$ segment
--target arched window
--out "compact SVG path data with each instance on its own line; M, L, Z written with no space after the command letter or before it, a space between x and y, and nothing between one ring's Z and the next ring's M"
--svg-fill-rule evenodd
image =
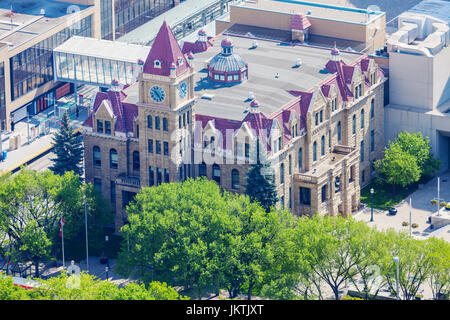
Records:
M199 175L200 177L205 176L206 178L207 174L207 168L205 163L204 162L198 165L199 167Z
M98 146L94 146L93 149L93 156L94 166L101 166L101 151L99 147Z
M237 169L233 169L231 173L232 177L231 176L232 184L232 189L237 189L237 191L240 187L239 171Z
M337 125L337 139L339 143L341 140L341 122L339 121Z
M317 159L317 144L316 140L313 144L313 161L316 161Z
M355 134L356 132L356 115L353 115L352 124L352 133Z
M119 168L118 167L118 155L116 150L115 149L111 149L110 152L110 168L115 169Z
M163 131L168 131L168 120L167 118L163 118Z
M284 166L283 162L280 166L280 184L283 184L284 182Z
M362 109L361 112L361 128L364 128L364 109Z
M214 164L212 168L213 170L213 180L217 182L220 186L220 169L219 165L215 164Z
M374 118L374 113L375 103L375 99L372 99L371 102L370 117L370 118Z
M140 170L140 155L138 151L134 151L132 155L133 161L133 170L138 171Z
M298 153L298 166L300 170L302 167L302 148L299 148Z
M155 119L155 128L156 130L160 130L161 129L160 126L160 117L156 116Z
M321 139L321 156L324 156L325 154L325 136L322 136Z

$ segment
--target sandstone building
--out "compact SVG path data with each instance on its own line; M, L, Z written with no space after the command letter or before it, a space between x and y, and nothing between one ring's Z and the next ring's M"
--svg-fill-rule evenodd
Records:
M348 216L359 207L360 188L370 181L373 160L380 157L384 144L384 85L386 78L378 65L364 54L312 46L295 41L287 42L274 39L270 29L271 39L265 38L261 28L257 38L242 32L243 25L239 26L239 33L230 28L215 38L207 37L203 31L199 32L199 41L208 41L209 45L193 44L182 47L193 47L201 49L183 53L168 25L164 22L160 29L146 60L140 62L142 69L135 84L121 88L117 82L111 91L97 93L90 117L84 123L85 163L86 180L94 184L111 203L116 212L116 229L126 221L125 207L140 188L202 176L215 181L224 189L235 192L244 192L246 172L254 157L257 148L266 153L280 200L279 204L297 215L323 214ZM294 15L293 19L308 25L304 18Z

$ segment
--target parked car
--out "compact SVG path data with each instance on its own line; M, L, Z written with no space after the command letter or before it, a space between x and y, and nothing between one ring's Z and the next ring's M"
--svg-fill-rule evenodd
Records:
M392 207L389 209L389 215L396 215L397 211L397 209Z

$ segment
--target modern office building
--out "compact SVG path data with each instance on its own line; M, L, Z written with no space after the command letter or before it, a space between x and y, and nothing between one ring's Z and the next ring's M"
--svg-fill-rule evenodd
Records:
M450 48L449 44L450 10L450 1L427 0L420 3L408 11L399 16L397 21L398 27L397 31L390 35L387 41L389 60L389 105L385 107L386 141L394 140L401 131L420 132L429 137L433 153L443 162L442 170L450 169Z
M97 39L106 38L114 38L127 32L148 21L176 5L180 1L166 0L116 1L112 0L16 0L12 2L8 0L0 0L0 120L2 129L11 130L11 121L16 122L30 115L34 115L52 106L57 99L73 91L74 85L69 83L55 80L55 72L53 62L53 50L62 44L73 36L92 37Z
M359 207L360 188L369 182L372 161L381 156L384 144L384 74L377 64L365 54L307 45L285 38L292 34L287 30L259 29L258 39L244 32L242 24L235 34L233 27L211 39L201 29L198 41L209 41L211 45L198 46L204 49L183 54L170 27L164 22L143 65L136 84L122 87L115 85L110 91L97 93L91 116L84 122L85 164L86 179L94 184L116 210L116 228L120 227L126 219L125 208L140 188L202 176L215 181L224 189L234 192L244 192L246 173L258 150L267 157L280 201L279 205L287 208L297 215L323 214L348 216ZM298 15L291 15L289 24L296 24L304 19Z

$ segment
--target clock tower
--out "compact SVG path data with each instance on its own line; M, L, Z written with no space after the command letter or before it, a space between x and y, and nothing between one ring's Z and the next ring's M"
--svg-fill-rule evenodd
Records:
M190 63L189 58L184 55L166 21L164 21L157 35L147 58L138 79L139 83L138 121L139 127L140 169L141 186L151 186L163 183L183 180L190 176L191 166L190 161L183 161L183 157L190 159L190 139L193 126L192 121L193 117L192 110L194 102L194 71Z

